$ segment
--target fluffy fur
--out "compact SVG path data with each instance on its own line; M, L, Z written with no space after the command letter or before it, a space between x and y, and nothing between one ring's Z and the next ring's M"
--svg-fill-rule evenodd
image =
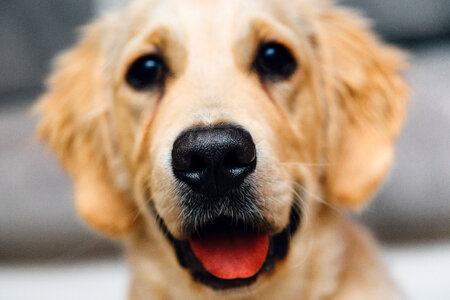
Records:
M399 73L404 66L402 54L380 42L370 31L366 21L357 14L324 1L310 0L177 0L136 0L123 8L105 15L86 27L78 44L59 58L49 81L47 91L37 105L41 118L38 133L57 154L60 161L74 181L76 207L81 216L96 229L121 241L127 252L132 272L130 299L368 299L397 299L397 294L378 258L369 234L347 218L344 212L347 208L360 209L374 192L391 164L394 142L403 123L407 86ZM192 280L189 273L178 264L172 247L160 230L150 206L161 216L173 237L182 238L182 218L170 163L171 147L178 134L190 126L216 124L221 122L239 124L252 134L258 152L258 165L254 176L265 218L277 232L286 226L293 199L298 199L302 221L292 240L288 255L272 272L264 274L251 286L223 292L213 290ZM288 47L297 61L298 69L288 80L277 83L261 81L250 68L260 41L276 41ZM156 51L162 53L171 71L163 89L138 93L126 84L124 75L134 58Z

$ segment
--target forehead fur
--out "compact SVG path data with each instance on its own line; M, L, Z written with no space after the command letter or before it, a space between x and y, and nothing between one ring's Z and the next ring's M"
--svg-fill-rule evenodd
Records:
M273 1L263 0L257 1L251 0L247 1L229 0L188 0L184 1L178 0L137 0L132 2L124 9L118 10L105 17L113 27L120 28L122 37L132 40L146 39L153 31L163 28L171 33L171 38L175 39L192 48L211 41L217 51L226 50L230 47L230 41L234 41L239 38L239 34L249 29L252 19L264 20L265 25L260 35L270 35L272 31L300 31L304 33L310 33L312 24L308 19L320 11L319 4L312 6L310 0L285 0ZM203 55L202 46L194 49L199 50ZM292 37L299 32L291 32ZM270 25L276 28L269 29ZM293 7L301 7L294 10ZM199 53L197 50L192 53Z

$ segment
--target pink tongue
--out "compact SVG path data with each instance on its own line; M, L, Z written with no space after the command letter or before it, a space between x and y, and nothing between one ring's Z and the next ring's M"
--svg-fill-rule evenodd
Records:
M238 232L224 232L209 235L205 237L189 239L189 241L192 251L207 271L216 277L223 279L227 279L248 278L254 276L261 268L266 258L269 244L269 239L267 234L242 233Z

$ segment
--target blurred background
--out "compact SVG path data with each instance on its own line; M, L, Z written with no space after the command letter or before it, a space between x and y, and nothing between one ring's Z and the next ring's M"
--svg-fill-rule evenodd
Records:
M30 106L43 89L44 76L49 72L50 60L55 54L71 45L76 38L76 28L90 20L101 11L119 5L124 1L102 0L54 1L0 0L0 292L0 299L44 299L125 299L128 276L118 245L93 233L78 218L73 207L71 184L50 153L41 145L32 141L36 119L29 114ZM341 0L343 4L358 8L374 21L374 28L382 38L409 51L411 68L405 73L413 89L406 127L399 141L396 162L387 180L374 201L359 218L371 228L382 243L383 256L393 277L403 290L408 299L450 299L450 40L450 0Z

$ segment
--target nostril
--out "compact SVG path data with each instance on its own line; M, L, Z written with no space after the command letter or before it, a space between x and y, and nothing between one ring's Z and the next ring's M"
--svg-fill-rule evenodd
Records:
M248 165L256 161L256 151L255 146L252 141L251 143L247 144L241 151L237 152L237 160L243 165Z
M230 151L225 155L224 160L224 167L227 169L236 169L245 167L252 163L255 160L256 156L253 150L253 153L244 152Z
M179 155L173 159L173 166L175 170L183 172L194 173L196 172L199 173L205 170L207 166L205 160L200 155L196 154L191 154L193 155Z
M191 157L187 155L183 155L183 153L178 153L174 151L172 154L172 164L174 169L178 171L184 171L190 168L191 162Z
M191 160L191 164L189 169L184 171L193 172L197 172L199 173L203 171L207 168L206 162L205 162L204 158L199 155L192 155Z
M224 167L227 169L233 169L238 168L242 166L242 164L238 162L237 153L234 151L230 151L232 152L227 153L224 158Z

